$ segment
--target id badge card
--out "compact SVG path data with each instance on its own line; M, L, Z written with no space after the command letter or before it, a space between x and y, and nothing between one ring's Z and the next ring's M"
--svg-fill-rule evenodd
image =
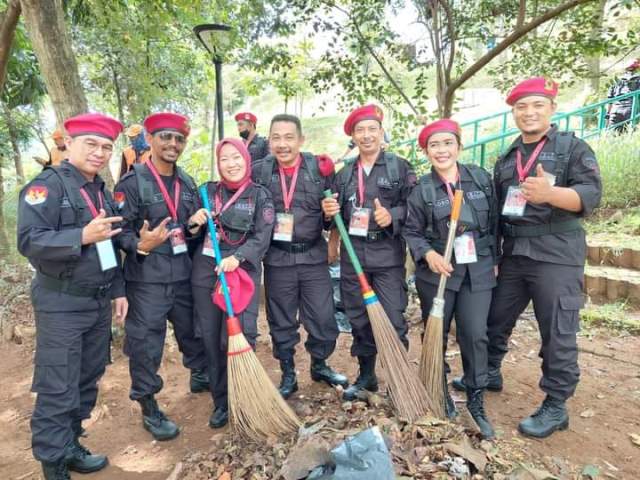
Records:
M274 227L273 236L273 240L287 242L292 242L293 235L294 219L293 214L284 212L277 212L276 215L276 221Z
M509 186L505 202L503 207L502 214L506 216L521 217L523 216L527 202L524 196L520 187L513 186Z
M556 182L556 176L553 174L545 171L544 174L545 179L549 182L550 186L555 186Z
M368 233L368 229L371 212L371 208L355 208L352 213L350 220L348 233L351 235L356 236L366 237Z
M203 243L202 254L205 256L212 257L210 258L215 258L215 252L212 243L210 233L209 234L208 230ZM216 230L216 235L219 240L219 238L218 233Z
M187 252L187 246L184 232L182 227L178 225L174 224L170 226L170 242L172 247L172 251L174 255L182 254Z
M466 232L454 239L454 250L456 262L458 264L468 264L477 262L476 248L474 238L472 232Z
M111 269L117 267L117 261L115 252L111 238L95 243L101 268L103 272Z

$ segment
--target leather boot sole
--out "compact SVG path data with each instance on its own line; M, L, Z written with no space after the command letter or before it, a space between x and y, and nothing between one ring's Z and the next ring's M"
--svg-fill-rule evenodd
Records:
M106 456L104 462L96 465L96 466L89 468L83 468L79 466L75 465L71 462L67 462L67 469L79 473L93 473L101 470L108 466L109 462Z
M178 427L175 432L175 433L168 435L157 435L153 433L153 426L152 426L145 421L143 421L143 425L146 431L147 430L152 435L155 440L160 441L166 441L171 440L175 438L179 435L180 431Z

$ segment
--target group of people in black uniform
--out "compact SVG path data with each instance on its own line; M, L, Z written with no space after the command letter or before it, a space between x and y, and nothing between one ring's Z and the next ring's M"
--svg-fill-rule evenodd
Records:
M285 113L272 117L267 141L255 133L256 116L247 112L236 115L242 139L224 138L215 149L220 180L204 183L211 212L205 210L194 180L177 165L191 130L185 116L167 112L152 114L143 121L151 158L126 172L111 194L97 172L108 163L122 124L103 114L83 114L65 121L68 160L44 170L20 192L18 246L37 271L31 287L37 330L33 386L37 398L31 423L33 452L47 479L69 479L69 471L94 472L109 464L106 456L91 453L81 442L83 421L91 415L108 358L113 302L116 322L123 325L131 379L130 398L140 404L143 426L157 440L169 440L179 435L180 428L160 409L156 396L164 386L159 371L169 319L186 368L190 370L190 392L211 392L214 406L208 425L217 429L228 423L226 311L214 301L217 272L224 271L230 282L264 283L266 313L273 351L281 366L280 394L286 399L298 389L295 355L301 322L307 333L305 348L311 357L310 378L343 388L345 401L379 389L376 373L376 344L353 266L333 230L334 215L341 213L365 273L404 346L408 347L405 257L408 249L416 266L416 283L424 320L428 316L441 274L448 277L445 299L445 341L453 317L463 365L463 378L452 379L452 387L467 392L467 407L485 439L495 435L484 406L483 392L503 390L501 366L516 319L532 300L541 336L542 379L539 386L547 395L539 408L518 425L523 434L542 438L569 425L565 402L574 393L579 377L576 340L582 296L586 236L579 220L599 205L601 182L595 155L585 142L551 124L558 85L540 76L515 85L507 99L521 134L496 163L493 176L478 166L459 163L463 140L459 124L447 118L424 126L417 140L431 166L430 172L418 179L410 163L383 146L383 111L374 104L353 109L344 123L344 132L358 148L358 155L337 171L331 158L302 151L305 138L299 118ZM338 337L328 259L340 256L342 301L353 330L351 353L359 362L359 373L354 382L328 365ZM239 317L245 337L255 349L260 288L255 288ZM454 191L465 192L451 264L443 258ZM214 219L223 259L217 263L207 227L209 215ZM457 411L447 392L449 417Z

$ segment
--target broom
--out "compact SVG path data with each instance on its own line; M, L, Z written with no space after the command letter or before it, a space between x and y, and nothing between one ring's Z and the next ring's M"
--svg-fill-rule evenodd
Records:
M242 436L249 439L275 437L296 432L302 423L282 397L271 381L243 333L239 320L234 314L232 305L224 272L220 271L219 276L227 311L228 351L228 394L232 424ZM204 185L200 190L203 205L207 212L208 226L217 264L221 264L222 258L216 234L216 226L212 219L208 195Z
M376 345L388 386L390 398L400 417L412 422L432 411L438 406L434 403L410 365L407 353L381 304L370 286L352 245L340 212L334 218L343 243L358 277ZM328 198L332 196L331 190L325 190L324 195Z
M444 274L441 274L436 296L433 300L423 340L419 372L421 380L429 393L430 397L437 400L438 407L434 412L440 419L445 417L445 386L443 343L444 295L447 278ZM450 263L453 245L463 197L463 191L458 189L455 193L453 203L447 240L444 255L444 260L446 264Z

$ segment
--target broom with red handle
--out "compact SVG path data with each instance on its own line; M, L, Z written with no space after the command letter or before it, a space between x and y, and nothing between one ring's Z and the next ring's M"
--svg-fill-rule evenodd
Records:
M231 417L231 423L241 435L249 439L274 437L295 433L301 425L300 421L273 384L243 333L240 321L234 313L224 272L221 269L218 275L227 310L228 352L228 392ZM202 186L200 190L203 205L207 213L208 228L214 250L217 265L221 265L222 259L215 224L212 219L210 205L206 187Z
M370 285L354 250L340 213L333 218L358 278L367 312L373 332L377 350L384 371L390 397L393 405L401 418L410 421L414 421L432 411L437 405L431 398L410 364L407 353L387 315ZM324 195L329 199L332 195L331 190L325 190Z
M426 330L423 339L419 372L421 380L432 398L436 399L439 407L433 412L440 418L444 418L446 411L445 404L446 400L445 391L447 387L445 383L444 370L443 335L444 308L445 304L444 296L447 279L447 275L441 274L437 292L434 298L426 326ZM463 191L459 189L455 191L447 240L443 257L445 264L449 264L451 259L454 241L461 208L463 196Z

